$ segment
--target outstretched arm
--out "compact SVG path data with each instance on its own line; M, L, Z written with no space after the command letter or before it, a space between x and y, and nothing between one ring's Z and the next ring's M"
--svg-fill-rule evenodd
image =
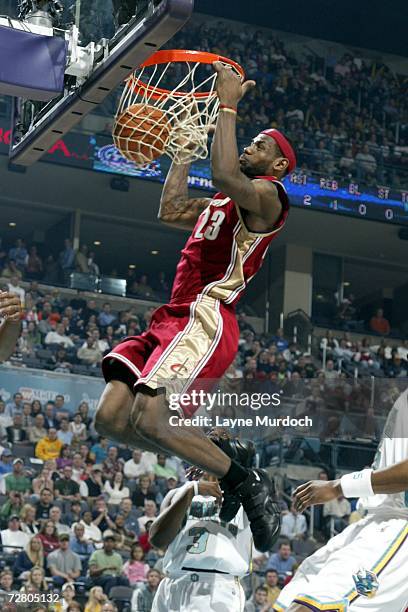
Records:
M10 356L13 353L16 343L21 331L21 325L20 321L21 313L21 305L20 298L13 294L6 292L0 292L0 317L4 317L4 320L0 327L0 362L6 361Z
M200 214L208 205L211 200L208 198L189 198L188 191L188 175L190 164L182 164L178 165L173 162L167 176L162 193L158 217L160 221L178 228L189 230L193 229Z
M150 540L155 547L164 548L170 544L181 530L185 518L194 496L194 483L190 482L188 485L170 492L163 501L160 515L156 519L151 526L149 534ZM210 482L202 480L198 484L198 491L200 495L207 496L214 496L217 500L221 501L222 495L218 482Z
M311 481L300 486L294 491L294 497L297 508L302 511L309 506L325 503L341 496L346 496L342 486L341 479L329 481ZM396 464L390 467L371 472L371 484L374 494L391 494L408 491L408 460ZM355 482L360 481L359 477L363 472L357 472L353 474ZM357 489L353 497L364 496L364 492Z
M268 227L272 227L279 218L282 208L277 189L271 182L257 179L251 180L241 172L236 136L236 114L234 110L243 96L255 85L254 81L248 81L242 84L238 76L228 67L219 62L215 62L213 66L217 73L216 89L220 100L221 108L217 121L211 152L212 181L215 187L230 197L242 208L252 213L264 221Z

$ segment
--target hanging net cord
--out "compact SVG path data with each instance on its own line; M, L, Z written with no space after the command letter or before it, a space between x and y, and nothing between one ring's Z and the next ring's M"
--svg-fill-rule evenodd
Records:
M215 89L216 75L210 64L211 73L208 77L198 78L197 73L198 67L203 65L198 62L187 62L169 62L165 64L156 64L152 66L152 72L148 78L146 68L141 68L126 80L115 121L122 115L124 111L135 104L143 104L151 106L165 113L170 129L170 133L165 146L165 152L174 161L180 164L206 158L208 154L208 132L210 127L215 124L219 110L219 100ZM163 89L161 85L171 76L171 72L184 65L188 71L172 90ZM148 118L152 124L150 131L154 133L155 118Z

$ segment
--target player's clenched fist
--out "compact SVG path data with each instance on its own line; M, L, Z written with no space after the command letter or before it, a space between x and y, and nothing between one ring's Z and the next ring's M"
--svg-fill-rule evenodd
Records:
M14 294L7 292L0 292L0 318L2 318L12 322L19 322L21 317L21 313L22 311L20 298Z

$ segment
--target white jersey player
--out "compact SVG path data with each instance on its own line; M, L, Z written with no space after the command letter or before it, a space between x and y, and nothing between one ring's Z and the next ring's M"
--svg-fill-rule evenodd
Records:
M396 401L388 417L372 470L368 469L344 476L338 481L323 482L313 481L298 488L295 492L297 507L301 510L312 504L325 502L342 495L349 497L359 497L359 510L367 513L364 518L348 527L302 563L292 581L282 590L273 609L279 612L306 612L324 610L336 612L405 612L408 606L408 498L406 492L408 477L404 472L408 466L408 390L405 390Z
M150 538L153 544L161 547L168 546L163 562L163 570L166 576L161 582L153 603L152 612L243 612L246 598L239 580L250 572L252 552L252 537L248 519L241 507L234 519L227 524L219 520L220 499L222 494L217 481L207 476L198 482L188 482L183 487L170 492L163 502L161 513L151 527Z

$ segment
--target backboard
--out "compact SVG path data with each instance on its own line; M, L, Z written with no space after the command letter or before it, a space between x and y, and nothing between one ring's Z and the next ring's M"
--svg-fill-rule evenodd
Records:
M10 149L10 161L14 164L29 166L41 158L45 152L93 110L137 67L175 35L191 16L194 0L60 0L61 8L58 25L54 24L54 32L64 35L63 30L76 33L79 52L87 51L87 58L91 56L91 67L81 75L81 61L77 62L75 70L66 69L63 94L46 103L18 98L13 99L12 138ZM72 51L73 46L65 33L71 59L75 55Z

